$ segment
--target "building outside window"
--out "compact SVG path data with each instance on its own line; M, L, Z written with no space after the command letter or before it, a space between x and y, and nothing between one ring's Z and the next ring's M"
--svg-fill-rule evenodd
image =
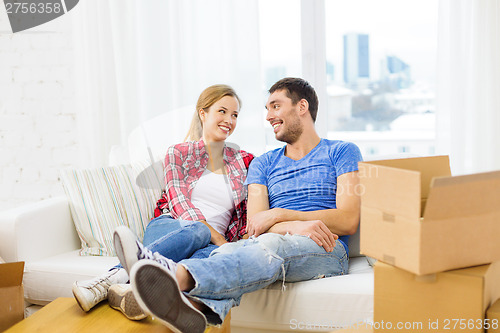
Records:
M404 2L396 0L324 0L324 11L317 15L325 15L325 32L326 64L325 69L326 99L320 102L320 112L326 112L326 136L331 139L337 139L356 142L367 159L402 153L400 147L405 147L403 152L418 155L435 154L435 68L437 48L437 26L438 4L433 0L409 0ZM301 11L312 2L293 0L259 1L262 75L265 79L263 94L278 79L287 76L300 76L304 73L301 64L304 50L301 49ZM271 128L267 126L266 149L282 146L274 138Z
M375 1L363 0L346 1L332 0L325 0L327 61L333 63L335 75L328 85L328 138L347 140L357 143L365 154L365 159L381 157L403 153L426 155L435 153L435 67L437 48L437 1L409 1L379 0Z

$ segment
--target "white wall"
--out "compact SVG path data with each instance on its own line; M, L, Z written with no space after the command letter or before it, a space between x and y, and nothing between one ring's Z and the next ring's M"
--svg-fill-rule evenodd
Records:
M6 12L0 9L0 211L21 204L55 196L64 193L57 176L60 168L76 165L78 160L78 149L76 125L74 108L75 94L72 69L73 59L71 28L71 12L53 21L25 32L12 34Z

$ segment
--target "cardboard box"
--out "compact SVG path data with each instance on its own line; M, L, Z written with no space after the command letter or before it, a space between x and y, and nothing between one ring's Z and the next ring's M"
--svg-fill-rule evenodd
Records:
M4 263L0 264L0 332L20 321L24 318L24 295L22 283L24 266L24 262L17 262L13 263Z
M487 311L486 317L489 321L490 325L486 332L491 333L500 333L500 300L497 300Z
M448 156L429 157L376 161L359 163L361 206L360 251L366 255L407 270L416 274L426 274L490 263L500 260L500 243L498 239L500 235L500 171L455 177L451 177Z
M486 310L492 303L500 297L500 262L463 269L422 276L414 274L381 262L376 262L374 270L375 275L374 294L374 331L423 332L484 332Z

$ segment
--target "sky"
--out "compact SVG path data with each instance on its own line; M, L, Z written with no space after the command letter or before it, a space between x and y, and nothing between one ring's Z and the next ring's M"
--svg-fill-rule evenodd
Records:
M364 33L370 36L370 74L373 80L379 78L380 61L387 55L395 55L410 65L413 79L420 81L434 82L436 57L438 0L325 0L325 8L327 60L333 62L335 69L335 81L342 81L343 49L343 34L351 32ZM300 0L260 0L260 6L261 52L264 65L271 66L283 64L291 68L292 73L286 73L300 75Z

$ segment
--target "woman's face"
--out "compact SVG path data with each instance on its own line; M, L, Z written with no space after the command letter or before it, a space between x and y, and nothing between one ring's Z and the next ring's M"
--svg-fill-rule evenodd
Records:
M203 137L207 142L225 141L234 130L236 126L239 109L239 104L237 98L230 96L224 96L209 108L200 110L200 116L203 126Z

